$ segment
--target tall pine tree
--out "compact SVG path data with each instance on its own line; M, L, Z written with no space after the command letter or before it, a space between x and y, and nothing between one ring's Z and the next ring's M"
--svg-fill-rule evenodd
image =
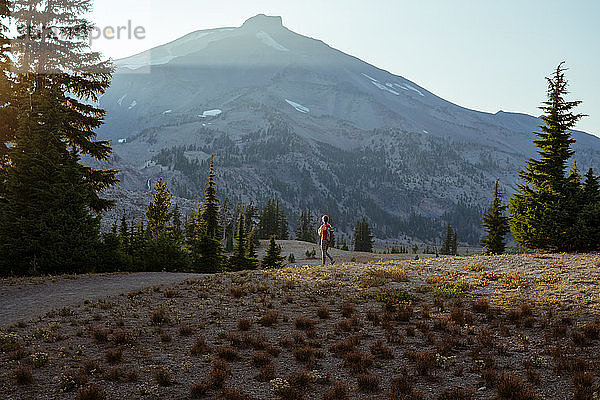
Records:
M204 203L199 206L198 212L194 219L192 232L190 232L191 237L187 239L191 255L191 267L193 271L203 273L209 273L220 272L223 267L223 252L221 241L223 234L223 228L219 223L219 202L217 196L216 184L215 180L216 176L214 169L214 156L211 154L208 178L204 193Z
M545 124L540 126L541 132L534 133L539 137L534 142L538 149L539 159L529 159L525 168L519 173L523 183L518 186L519 192L510 200L511 229L518 244L529 249L537 249L554 251L573 250L576 240L571 236L578 217L578 208L575 200L580 185L573 181L573 176L566 176L567 161L575 154L571 147L574 142L571 132L577 122L584 115L574 113L573 109L581 103L580 101L566 101L568 83L565 77L565 69L562 62L556 69L552 77L547 78L548 87L547 94L548 98L540 108L545 112L542 118Z
M503 254L505 250L506 244L504 240L506 234L510 231L508 217L504 214L508 206L502 204L502 194L499 187L499 181L497 180L494 187L492 206L482 215L483 225L487 232L486 238L482 242L486 252L492 254Z
M153 200L149 203L146 215L148 223L148 228L153 239L157 240L160 235L165 233L168 225L172 217L171 204L171 200L172 196L167 186L167 182L163 182L162 177L157 180L155 188L155 192L153 195Z
M109 86L113 67L109 61L102 62L99 54L89 50L88 38L93 25L83 18L90 10L91 2L78 0L37 1L13 0L10 16L16 27L17 37L11 43L11 61L13 65L10 77L9 121L14 117L13 134L0 127L3 150L2 173L5 184L0 214L0 264L7 264L7 260L18 260L9 264L14 273L86 272L94 267L99 240L99 220L89 214L89 210L99 212L108 208L113 202L100 198L99 193L116 182L116 171L96 169L80 163L82 156L104 161L111 155L111 149L108 142L95 140L95 129L102 125L105 112L93 105ZM4 12L6 2L3 2L0 11ZM3 267L3 273L11 272Z
M355 226L353 242L354 244L354 251L367 252L373 252L373 238L368 223L364 217L361 221L357 221Z

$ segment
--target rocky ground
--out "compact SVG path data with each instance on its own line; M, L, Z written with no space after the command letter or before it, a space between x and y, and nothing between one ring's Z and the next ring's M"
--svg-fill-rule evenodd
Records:
M588 399L597 398L600 369L600 320L597 315L600 304L600 256L588 254L523 255L406 260L392 259L357 263L345 262L330 266L296 266L282 269L187 277L178 282L141 284L134 290L58 304L42 316L43 308L9 324L3 323L0 332L0 399L176 399L199 398L247 399ZM20 291L49 285L37 278L1 280L2 293L18 298ZM86 276L59 279L55 285L79 283L86 289ZM116 282L136 275L106 275Z

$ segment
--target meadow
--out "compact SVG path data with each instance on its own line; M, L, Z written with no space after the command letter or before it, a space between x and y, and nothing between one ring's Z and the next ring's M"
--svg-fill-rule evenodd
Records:
M600 336L600 287L600 255L590 254L530 254L520 255L458 257L415 260L388 259L357 263L347 262L325 267L305 265L273 270L248 271L201 276L178 283L159 285L56 309L39 317L5 326L0 330L0 399L235 399L598 399ZM1 281L3 286L23 284L28 278Z

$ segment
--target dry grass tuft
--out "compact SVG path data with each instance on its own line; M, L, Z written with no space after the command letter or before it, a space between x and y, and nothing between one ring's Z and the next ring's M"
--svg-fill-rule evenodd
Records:
M275 310L273 311L267 311L258 321L259 324L266 327L269 327L277 323L277 320L279 316L279 311Z
M97 384L92 383L80 389L77 396L77 400L102 400L106 399L106 392L102 387Z
M154 379L156 383L160 386L165 386L165 387L173 385L173 381L171 377L170 371L163 367L158 367L154 372Z
M33 376L29 367L23 365L19 365L13 370L13 374L17 385L28 385L34 382Z
M369 393L377 392L379 390L380 382L380 378L376 375L368 373L362 373L357 375L357 382L359 391Z

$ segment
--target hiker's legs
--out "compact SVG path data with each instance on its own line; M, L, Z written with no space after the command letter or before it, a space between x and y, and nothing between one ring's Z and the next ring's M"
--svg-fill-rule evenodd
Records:
M328 257L332 263L334 262L333 258L329 255L328 250L328 242L322 240L321 246L322 250L322 265L325 266L326 264L326 257Z

